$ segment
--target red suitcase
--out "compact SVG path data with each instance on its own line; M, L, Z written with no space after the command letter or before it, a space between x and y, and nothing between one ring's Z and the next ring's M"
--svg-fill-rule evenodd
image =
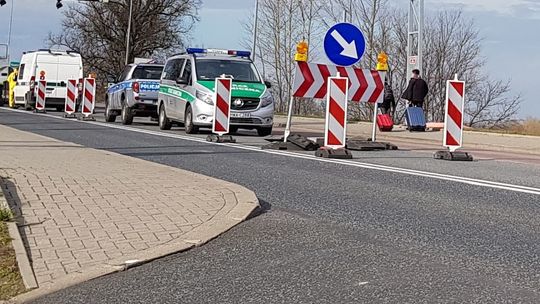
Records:
M388 114L378 114L377 117L377 124L379 128L380 131L384 132L388 132L392 130L393 128L393 121L392 117Z

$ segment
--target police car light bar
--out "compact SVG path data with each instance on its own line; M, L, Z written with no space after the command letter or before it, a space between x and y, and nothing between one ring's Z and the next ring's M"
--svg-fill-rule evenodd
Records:
M188 54L217 54L230 55L242 57L250 57L252 52L248 51L229 50L217 49L213 49L193 48L188 48L187 51Z

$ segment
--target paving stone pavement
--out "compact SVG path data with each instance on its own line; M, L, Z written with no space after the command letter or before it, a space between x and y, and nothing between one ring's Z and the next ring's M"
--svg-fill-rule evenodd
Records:
M220 220L215 218L234 211L239 186L186 171L109 152L96 150L0 126L0 174L2 189L18 220L20 233L25 241L30 260L40 289L70 274L83 272L88 269L173 241L211 221ZM251 208L240 215L246 216L255 208Z

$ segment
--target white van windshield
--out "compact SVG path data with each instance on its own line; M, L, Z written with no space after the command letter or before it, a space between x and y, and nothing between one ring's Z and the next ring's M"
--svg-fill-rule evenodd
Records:
M223 74L233 76L233 81L242 82L261 82L261 81L252 63L248 61L238 61L222 59L197 59L196 70L198 80L213 80Z

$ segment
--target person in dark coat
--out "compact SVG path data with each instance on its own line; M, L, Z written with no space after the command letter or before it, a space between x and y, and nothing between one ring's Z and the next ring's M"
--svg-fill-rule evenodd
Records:
M395 110L395 106L396 106L394 94L392 89L387 80L385 80L384 87L384 91L383 102L381 105L381 113L384 114L392 114L391 110Z
M420 72L417 68L412 71L412 77L409 82L406 90L402 93L402 98L410 102L412 106L419 107L423 108L424 101L429 91L427 83L420 77Z

